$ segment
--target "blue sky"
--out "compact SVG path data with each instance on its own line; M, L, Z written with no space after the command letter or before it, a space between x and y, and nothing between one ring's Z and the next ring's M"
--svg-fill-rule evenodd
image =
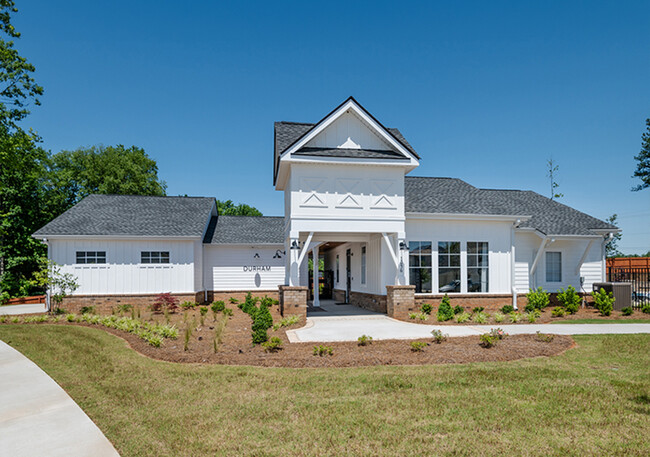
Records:
M561 166L558 180L564 203L602 219L617 212L624 234L620 246L627 253L650 251L650 189L631 193L636 156L650 109L650 2L575 2L227 2L115 1L110 2L18 0L14 24L23 35L16 46L37 68L36 76L46 93L25 123L42 135L45 147L55 152L93 144L121 144L142 146L158 163L160 176L168 183L168 193L211 196L252 204L270 216L283 214L282 194L272 188L273 121L283 120L316 122L351 94L386 126L399 128L424 159L413 175L459 177L478 187L531 189L549 195L545 164L550 156Z

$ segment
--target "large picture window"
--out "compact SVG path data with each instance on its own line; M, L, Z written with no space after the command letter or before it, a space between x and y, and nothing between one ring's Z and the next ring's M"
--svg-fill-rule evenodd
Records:
M460 242L455 241L438 242L438 265L439 287L439 292L445 293L452 292L461 292L461 276L460 253Z
M76 264L106 264L106 251L76 251Z
M432 293L432 242L428 241L409 241L409 250L410 284L416 287L415 293Z
M489 263L488 256L488 242L467 242L467 292L488 292Z
M561 252L546 252L546 282L562 282L562 269Z
M170 263L170 256L169 251L141 251L141 264L166 264Z

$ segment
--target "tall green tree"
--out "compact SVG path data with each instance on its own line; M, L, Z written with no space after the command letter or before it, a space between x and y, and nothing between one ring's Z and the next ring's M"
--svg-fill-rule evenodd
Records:
M256 208L246 204L241 203L237 205L234 204L232 200L228 200L224 201L217 200L217 207L219 215L249 216L262 216L262 212Z
M650 117L646 121L646 131L642 135L642 147L640 153L634 158L638 162L633 177L641 178L641 183L632 189L634 191L638 191L650 187Z
M29 290L31 277L38 265L38 259L46 249L29 235L47 219L46 184L47 152L36 145L41 139L32 132L25 132L18 123L28 115L30 105L39 105L39 96L43 94L43 88L36 83L32 75L35 70L34 66L18 53L12 40L21 37L11 23L11 17L17 10L12 0L0 0L0 292L7 292L12 295L24 294Z
M142 148L132 146L128 148L119 144L115 146L98 146L84 147L69 151L61 151L51 157L50 175L53 191L54 205L62 212L66 210L89 194L147 195L156 196L163 196L166 192L166 183L159 179L156 161L150 158Z

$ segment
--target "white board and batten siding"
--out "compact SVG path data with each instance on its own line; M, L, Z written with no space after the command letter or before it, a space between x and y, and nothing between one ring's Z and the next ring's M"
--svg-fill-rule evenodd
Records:
M49 239L49 251L51 260L62 266L62 272L74 275L79 285L74 295L131 294L155 294L164 292L183 293L195 293L194 259L195 241L175 240L79 240ZM76 264L76 251L106 251L106 264ZM141 264L141 251L170 251L170 264Z
M278 250L283 251L285 246L279 245L252 246L248 245L210 245L205 247L204 269L205 275L205 286L207 290L222 291L228 290L249 291L276 289L285 282L285 256L273 258ZM255 258L257 253L260 258Z

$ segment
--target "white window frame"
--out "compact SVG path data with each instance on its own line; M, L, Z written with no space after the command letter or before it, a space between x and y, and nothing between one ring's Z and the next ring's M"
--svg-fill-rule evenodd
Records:
M101 265L106 264L107 258L106 251L75 251L75 264L80 265ZM83 258L83 261L78 261Z
M487 276L487 291L470 292L467 288L466 293L477 294L485 294L490 292L490 259L489 261L490 253L490 243L487 241L466 241L465 246L464 255L466 259L466 267L464 273L465 278L464 279L465 287L468 288L469 273L469 269L485 269ZM479 254L469 253L469 243L483 244L484 243L487 247L487 254ZM478 255L487 255L487 266L478 266ZM477 266L469 266L469 260L470 256L475 256L477 259Z
M545 283L561 283L562 281L563 270L562 265L562 251L546 251L545 256ZM549 254L557 254L559 257L559 280L549 279L549 273L556 273L548 270L551 265L551 262L549 262Z
M165 265L171 263L171 258L170 251L140 251L140 263L144 265ZM166 258L166 261L162 261Z

